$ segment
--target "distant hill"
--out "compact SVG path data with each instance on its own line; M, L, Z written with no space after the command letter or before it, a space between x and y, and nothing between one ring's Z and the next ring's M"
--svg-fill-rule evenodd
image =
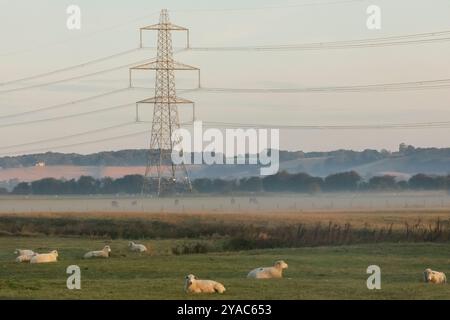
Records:
M304 172L311 175L323 177L333 173L354 170L364 177L369 177L387 173L397 175L403 179L417 173L438 174L450 174L450 148L415 148L411 146L401 145L398 152L367 150L362 151L340 150L325 152L280 151L280 169L291 173ZM15 178L28 181L49 176L57 178L75 178L80 175L88 174L97 177L107 176L118 177L130 173L140 173L147 162L148 150L141 149L139 150L126 150L102 152L86 155L72 153L68 154L50 152L46 153L0 158L0 181L6 181ZM209 165L190 166L191 175L196 178L200 177L223 178L232 178L259 175L259 167L255 165ZM35 166L40 163L46 167Z

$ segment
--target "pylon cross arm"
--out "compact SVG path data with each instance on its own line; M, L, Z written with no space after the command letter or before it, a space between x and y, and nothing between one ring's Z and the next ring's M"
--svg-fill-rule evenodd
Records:
M144 30L162 30L181 31L187 31L188 29L184 27L179 26L172 23L158 23L160 24L156 24L148 26L146 26L139 29Z
M166 103L173 104L192 104L195 102L179 97L168 97L165 96L161 97L154 97L143 100L137 102L137 104L141 104L148 103L153 104L157 103L166 104Z
M133 67L130 69L137 70L199 70L199 68L185 64L177 62L176 61L170 62L170 66L166 68L162 68L158 65L158 61L148 63L144 64Z

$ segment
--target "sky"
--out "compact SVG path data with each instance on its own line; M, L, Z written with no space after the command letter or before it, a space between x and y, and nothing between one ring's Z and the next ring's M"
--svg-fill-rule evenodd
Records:
M354 40L450 30L450 2L446 0L425 1L421 0L291 0L167 1L119 0L0 0L0 83L48 72L139 47L139 27L157 23L160 9L168 8L172 23L190 28L190 39L192 47L271 45ZM133 123L136 111L132 103L153 96L152 89L129 89L86 102L69 104L70 102L128 87L128 71L126 67L109 72L51 85L10 92L3 91L83 75L134 63L153 57L156 52L152 48L136 51L105 61L44 77L7 85L0 84L0 156L47 151L86 153L133 148L144 148L148 145L151 115L151 105L140 106L142 123ZM295 88L358 85L444 79L450 78L450 41L398 46L297 51L243 51L184 51L174 55L177 61L196 66L202 70L202 87L241 88ZM267 94L245 93L213 93L202 91L183 91L197 87L196 73L176 72L178 95L196 102L197 120L279 125L329 126L336 125L377 125L382 124L450 121L450 89L397 91L391 92L332 92ZM327 130L285 129L280 131L280 149L311 151L381 149L396 150L401 142L421 147L450 147L450 128L429 129ZM371 4L381 7L381 30L369 30L366 25L367 15L366 10ZM75 4L81 8L81 30L68 30L66 8ZM133 83L137 86L151 88L154 84L154 72L140 72ZM179 105L181 122L190 122L192 110L190 106ZM12 115L63 103L69 103L64 107L12 117ZM173 33L174 48L185 46L185 35ZM149 32L144 35L144 46L155 46L156 34ZM115 128L51 142L46 140L89 132L110 127ZM88 113L92 111L122 104L131 105L106 112ZM82 116L63 118L68 115L88 112Z

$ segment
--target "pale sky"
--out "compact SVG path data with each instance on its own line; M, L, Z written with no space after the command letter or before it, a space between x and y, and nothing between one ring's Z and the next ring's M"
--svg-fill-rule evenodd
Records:
M450 30L450 0L380 0L374 1L310 0L280 1L270 0L188 1L34 0L0 0L0 83L74 65L138 47L139 27L157 23L160 9L167 8L173 23L190 28L191 46L237 46L294 44L374 38ZM190 51L177 54L175 60L201 67L203 87L246 88L293 88L358 85L443 79L450 78L450 41L424 44L330 50L260 52L204 52ZM81 153L147 147L149 137L145 134L92 144L57 148L52 147L124 135L150 129L150 123L132 125L65 140L4 149L9 146L70 135L132 122L135 117L134 106L73 118L26 124L27 121L57 117L129 103L152 96L152 90L130 90L92 101L10 119L3 116L76 100L128 87L128 68L45 87L6 93L1 91L81 75L132 63L153 57L155 52L149 48L100 63L17 84L0 85L0 156L38 149ZM197 118L206 121L295 125L358 125L450 121L450 89L377 92L259 94L187 92L178 95L196 102ZM347 149L362 150L367 148L396 150L400 142L426 147L450 147L450 128L437 129L379 130L281 130L280 139L281 149L312 151ZM82 29L70 31L66 27L66 8L72 4L79 5L82 13ZM366 8L372 4L380 6L382 14L382 30L368 30L366 26ZM177 72L177 84L180 89L196 87L195 73ZM136 85L153 87L154 73L142 72ZM181 121L190 121L190 107L180 106ZM184 46L184 34L173 35L174 47ZM145 34L145 45L155 46L156 34ZM143 119L150 120L151 106L144 106Z

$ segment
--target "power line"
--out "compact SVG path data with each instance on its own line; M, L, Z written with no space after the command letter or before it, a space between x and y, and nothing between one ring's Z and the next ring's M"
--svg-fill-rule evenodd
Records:
M179 49L177 53L185 50L204 51L264 51L309 50L332 49L350 48L369 47L425 43L440 41L450 41L450 37L430 39L424 39L388 42L382 42L387 40L404 39L408 39L418 37L426 37L450 34L450 31L440 31L438 32L422 33L416 34L378 38L331 42L312 43L285 45L251 46L208 47L192 47L188 49ZM14 92L56 84L84 78L113 71L132 66L136 64L152 62L154 58L151 60L147 59L133 63L94 72L79 76L52 81L18 88L9 89L0 91L0 94ZM140 48L136 48L112 55L96 59L72 66L32 76L0 83L2 86L43 77L78 68L97 63L121 56L140 50Z
M113 137L92 140L76 143L70 144L66 144L55 146L38 148L19 151L14 152L14 154L28 154L32 152L43 151L47 151L51 149L61 149L69 147L85 145L93 144L95 143L109 141L130 137L132 137L144 134L148 134L150 130L146 130L133 133L113 136ZM18 147L42 143L58 141L67 139L106 131L118 128L123 127L129 126L133 124L145 123L147 122L133 122L135 121L104 128L82 132L80 133L66 136L53 138L37 141L20 144L1 147L0 150L7 149L17 148ZM180 125L189 125L193 122L186 122L184 123L180 123ZM3 153L2 156L7 154Z
M90 73L82 75L52 81L23 87L5 90L0 91L0 94L8 93L38 88L71 81L85 78L114 71L122 69L131 67L137 64L149 63L155 60L153 57L152 59L148 59L142 60L137 62L119 66Z
M107 92L92 96L59 104L39 108L27 111L12 114L4 115L0 116L0 119L14 118L17 117L33 114L39 113L44 111L53 110L57 109L62 108L76 104L86 102L107 96L117 93L125 91L130 90L130 88L120 88L122 89L118 89Z
M116 29L134 22L137 22L154 16L159 11L154 11L147 15L128 20L126 22L110 26L76 38L70 38L55 42L43 44L36 47L12 52L0 53L0 56L3 57L32 52L38 50L56 46L67 43L71 43L103 33L109 31ZM188 9L172 10L172 12L182 13L197 12L221 12L259 10L290 9L288 8L300 7L315 6L326 5L343 4L359 2L364 2L364 0L334 0L336 1L316 2L278 6L265 6L261 7L239 8L210 9ZM1 82L0 85L4 85Z
M134 66L138 64L143 64L152 62L156 61L156 57L143 60L139 61L102 70L73 77L56 80L28 86L10 89L0 91L0 94L8 93L38 88L71 81L85 78L114 71L119 70L125 68L129 68ZM188 49L180 49L173 53L179 53Z
M17 126L33 124L37 123L48 122L73 118L99 113L103 113L108 111L120 109L132 106L135 106L135 103L129 103L127 104L123 104L105 108L101 109L98 109L81 113L79 113L48 118L32 120L5 124L0 124L0 128L12 127Z
M131 90L150 90L155 88L131 87L127 87L118 89L117 89L96 95L91 96L84 98L63 103L39 108L27 111L6 115L0 116L0 120L3 119L19 117L28 115L32 114L36 114L45 111L58 109L73 105L75 104L82 103L94 100L108 96L118 93ZM187 92L187 93L198 90L198 88L193 89L182 89L177 91L183 92Z
M91 37L101 33L115 29L131 23L146 19L155 15L158 12L156 11L148 15L139 17L125 22L120 24L118 24L98 30L86 35L75 38L66 38L61 41L39 45L35 47L17 51L4 53L0 53L1 58L2 57L20 54L27 53L35 51L39 49L43 49L56 46L67 43L71 43Z
M440 79L436 80L424 80L408 82L372 84L366 85L344 86L316 87L294 88L245 88L203 87L199 89L193 89L179 90L186 93L193 92L220 93L235 93L242 94L247 93L254 94L281 94L317 92L353 92L376 91L389 91L410 90L433 89L441 89L450 87L450 79ZM122 88L81 99L36 109L13 114L0 116L0 119L4 119L18 117L38 113L44 111L53 110L69 106L74 104L86 102L128 90L140 89L145 90L154 88L140 87L135 87L131 88ZM43 121L49 121L55 118L48 118L50 119L37 120L25 122L27 124ZM81 116L86 114L90 114L90 112L66 116L69 117ZM22 123L15 123L13 124L7 124L6 126L10 126ZM5 126L0 124L0 128ZM99 110L108 110L108 108ZM94 113L99 111L93 110Z
M321 92L354 92L377 91L390 91L413 90L443 89L450 87L450 78L446 79L426 80L403 82L398 82L382 83L362 85L336 86L311 87L289 88L247 88L225 87L203 87L190 90L186 90L187 93L192 92L221 93L239 93L276 94L302 93ZM144 87L133 87L136 89L149 89Z
M213 127L215 126L219 127L246 128L269 128L290 129L313 130L366 130L389 129L425 129L446 128L450 128L450 121L436 122L405 123L379 124L357 125L305 125L263 124L235 123L217 122L205 121L207 122L203 122L204 125Z
M286 45L282 44L281 45L241 46L228 46L206 47L190 47L189 50L196 51L287 51L310 50L337 49L362 48L381 47L401 45L426 44L426 43L445 42L450 41L450 37L443 37L439 38L410 40L386 41L363 42L363 40L357 40L353 43L352 41L334 42L311 43Z
M349 92L372 91L385 91L408 90L431 89L450 88L450 79L439 79L435 80L427 80L392 83L386 83L362 85L338 86L311 87L295 88L248 88L204 87L197 90L210 93L256 93L260 94L263 93L267 94L274 93L293 93L316 92Z
M96 134L97 133L104 132L119 128L125 127L135 123L134 120L133 122L129 122L116 125L104 128L97 129L83 132L75 134L59 137L40 140L24 143L12 145L2 146L1 145L0 150L9 149L11 149L33 145L64 140L83 136L88 135Z
M432 32L375 38L338 41L295 44L263 45L261 46L242 46L192 47L188 50L199 51L249 51L308 50L351 48L405 44L424 43L442 41L450 41L449 37L428 39L408 40L408 39L432 37L442 36L450 34L450 30ZM152 48L135 48L111 55L94 59L75 65L35 75L0 83L0 86L3 86L16 83L48 76L98 63L122 56L144 49L154 49ZM394 41L392 40L407 40L405 41ZM8 90L0 92L6 92Z
M39 148L14 152L14 154L30 154L31 152L50 151L48 150L64 149L64 148L80 146L110 141L126 138L138 136L144 134L148 134L149 130L144 130L146 131L143 131L127 134L115 136L107 138L100 139L70 144L61 145L44 148ZM7 155L5 154L0 154L3 155Z
M202 125L207 127L228 128L260 128L289 129L312 130L346 130L389 129L418 129L422 128L426 129L443 128L450 128L450 121L432 122L404 123L373 124L359 125L349 124L351 125L297 125L275 124L236 123L231 122L202 121ZM186 122L181 124L187 126L192 126L194 122ZM140 123L151 123L148 121L140 121Z
M25 81L32 80L48 76L63 72L69 71L75 69L98 63L112 59L132 53L143 49L141 48L134 48L129 50L124 51L111 55L90 60L79 64L66 67L47 72L21 78L0 83L0 86L4 86Z

